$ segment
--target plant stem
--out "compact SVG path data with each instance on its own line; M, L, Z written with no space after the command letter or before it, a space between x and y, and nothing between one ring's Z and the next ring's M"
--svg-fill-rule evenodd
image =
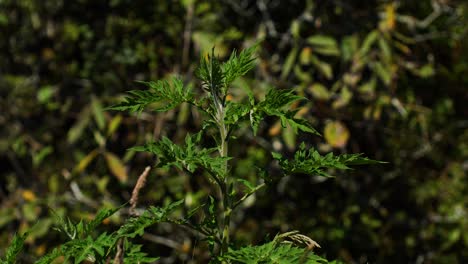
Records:
M221 191L223 218L220 227L221 241L221 245L220 254L227 252L230 240L230 221L232 208L232 204L229 192L229 188L230 180L228 173L228 163L226 159L224 166L224 174L222 178L225 178L221 183L220 189ZM220 139L219 153L221 157L228 157L228 144L227 140L228 132L224 119L225 119L225 105L215 99L217 106L217 122L219 131Z

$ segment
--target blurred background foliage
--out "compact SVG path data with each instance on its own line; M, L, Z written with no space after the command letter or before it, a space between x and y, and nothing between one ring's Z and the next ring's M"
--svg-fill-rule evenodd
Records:
M135 80L155 80L179 73L188 85L193 85L192 76L201 55L215 46L217 55L224 57L234 48L239 49L261 40L256 73L236 81L231 100L246 100L245 86L261 97L268 87L293 88L309 100L297 114L309 119L324 137L295 136L277 122L266 122L259 130L260 139L253 139L250 132L239 134L232 155L240 155L232 169L236 177L257 181L255 166L268 166L271 150L291 153L300 141L307 141L323 152L354 153L363 152L369 157L390 162L384 165L365 167L331 179L307 176L284 178L246 203L235 220L235 237L242 243L257 243L280 232L297 229L320 243L323 249L319 253L351 263L468 263L468 106L468 4L461 0L388 1L262 0L219 1L209 0L134 1L127 0L0 0L0 255L15 231L31 230L27 252L20 263L27 263L59 243L63 237L51 230L55 221L51 211L77 219L90 218L99 208L120 205L128 201L135 181L146 166L154 164L154 157L125 151L130 147L164 135L181 141L185 134L201 126L200 116L187 105L163 115L150 112L134 115L103 111L104 107L121 100L124 91L141 88ZM209 186L203 178L189 177L177 171L154 170L140 199L141 206L162 204L185 197L187 208L206 198ZM171 226L161 225L150 230L143 238L147 249L163 256L162 263L201 263L206 256L202 242ZM128 215L123 211L104 224L110 228Z

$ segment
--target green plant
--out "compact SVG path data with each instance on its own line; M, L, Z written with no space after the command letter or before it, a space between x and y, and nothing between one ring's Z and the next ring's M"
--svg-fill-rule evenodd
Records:
M173 166L191 175L199 169L205 172L217 194L215 198L210 195L210 202L204 205L208 221L197 223L192 227L206 235L211 247L213 257L226 255L231 245L231 237L230 224L232 215L240 204L276 177L258 167L264 181L257 184L233 177L230 172L230 161L235 158L229 156L229 146L237 130L244 125L243 121L249 121L255 135L261 121L268 116L279 117L283 126L290 126L296 134L300 131L319 135L317 131L304 119L295 117L298 110L290 110L291 103L305 99L294 94L293 90L270 89L263 100L258 101L249 91L249 102L234 102L227 99L232 82L254 68L256 45L238 54L234 51L226 62L222 63L216 57L213 49L211 53L202 59L196 73L201 82L205 94L198 99L190 88L184 86L181 79L173 78L171 83L164 81L144 83L150 88L145 91L131 91L125 101L110 108L115 110L139 112L151 105L155 111L166 111L174 108L183 103L191 104L204 114L205 119L203 129L193 135L186 136L184 145L178 145L165 137L159 141L147 143L143 146L131 148L132 150L150 152L158 157L157 167L166 167ZM327 170L331 168L340 169L348 169L352 165L375 163L376 162L357 154L334 156L332 152L322 157L316 150L308 149L303 142L291 161L276 153L272 154L286 175L296 174L300 173L327 176ZM215 139L217 146L209 149L203 145L203 139L210 136ZM238 182L243 183L244 187L239 189Z
M256 168L262 180L257 184L241 178L237 178L232 174L231 162L236 158L229 156L229 148L237 132L249 123L255 136L263 119L269 116L280 118L283 127L290 126L295 134L300 131L320 135L306 120L295 116L299 109L291 110L291 104L305 99L295 94L293 90L283 90L271 88L261 101L254 97L253 92L249 92L248 102L237 102L227 99L233 81L255 67L256 45L237 54L235 50L226 62L222 62L214 55L214 50L201 60L196 76L200 79L204 94L199 97L190 86L185 86L182 80L176 77L170 81L142 82L150 89L142 91L138 90L130 91L124 101L108 108L114 110L140 112L147 108L160 112L171 110L184 103L188 103L205 115L202 129L196 133L186 135L184 144L177 144L167 137L141 146L134 147L130 150L148 152L157 156L158 160L156 167L162 168L175 167L181 172L190 175L200 174L207 177L212 187L212 193L207 195L206 203L191 208L188 214L182 217L173 218L169 215L177 208L182 206L183 201L178 201L163 207L150 207L141 214L132 216L116 231L93 236L92 231L106 218L118 211L118 209L101 210L93 221L74 223L68 219L60 219L60 231L68 236L70 241L61 245L40 259L37 263L48 263L59 257L78 263L85 260L97 263L107 262L114 256L114 263L147 263L155 260L140 251L142 246L132 244L130 239L143 235L146 228L160 222L169 222L187 227L197 232L208 243L213 263L298 263L328 263L328 261L311 253L312 248L319 245L315 241L297 232L290 232L276 236L273 241L259 246L248 245L244 248L238 249L232 238L231 220L236 210L247 198L284 175L305 174L330 177L329 169L349 169L350 165L369 164L378 162L364 157L360 154L335 155L331 153L323 156L303 142L290 160L279 153L272 153L272 157L283 171L283 175L275 175L262 168ZM134 208L141 185L138 182L130 205ZM11 252L16 252L21 243L15 238ZM209 147L209 140L212 136L217 144L213 147ZM11 257L7 257L6 263L10 263ZM195 219L196 214L204 216Z

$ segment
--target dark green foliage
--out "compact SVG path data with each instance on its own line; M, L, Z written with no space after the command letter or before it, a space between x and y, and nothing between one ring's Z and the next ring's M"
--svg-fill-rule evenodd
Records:
M219 61L215 56L213 47L211 54L201 58L200 64L196 72L197 77L202 81L202 87L211 94L213 95L212 99L215 106L218 107L224 99L226 95L226 87L223 86L224 82L224 78L226 73L223 70Z
M66 234L68 238L72 240L89 236L102 222L104 220L116 213L116 212L122 208L120 207L113 209L103 209L98 212L92 221L88 222L81 220L75 224L70 218L66 217L64 218L60 216L53 211L52 211L58 223L58 227L56 229L60 232Z
M300 130L304 132L320 135L305 119L295 118L297 110L289 110L285 109L293 103L299 100L303 100L304 98L295 94L293 90L287 90L269 89L265 97L265 99L254 106L251 112L251 124L255 134L262 116L266 115L279 117L284 128L285 126L290 125L296 134Z
M318 151L314 149L306 150L306 146L302 143L297 151L296 151L292 160L288 160L278 153L273 153L273 158L279 161L279 164L282 169L287 175L292 174L302 174L317 175L327 177L331 177L326 170L333 168L335 169L346 170L351 168L348 166L381 163L383 162L372 160L361 155L363 154L345 154L336 156L332 153L329 153L324 156L320 155Z
M182 80L177 78L173 78L171 83L166 81L148 82L139 82L150 88L144 91L137 90L129 91L129 95L125 99L125 101L116 105L110 107L107 109L134 112L141 112L148 106L154 104L156 105L154 109L156 111L166 111L174 108L184 102L193 102L192 94L188 88L184 86Z
M132 217L128 219L126 223L121 226L117 231L117 238L126 237L132 238L143 235L145 229L157 223L164 222L173 221L169 219L169 214L183 203L183 200L181 200L176 202L172 203L167 206L163 207L151 207L146 210L143 214L137 217Z
M204 148L198 148L201 134L200 132L192 136L187 135L185 139L185 146L175 145L170 139L163 137L160 141L148 143L142 146L131 148L134 151L144 151L149 152L157 156L159 160L157 167L165 167L174 166L182 170L186 170L193 173L196 169L201 167L211 174L216 179L224 177L224 163L231 158L227 157L218 157L211 155L218 150L215 148L208 149Z
M217 148L203 148L201 138L204 134L203 130L192 136L186 135L184 145L177 145L165 136L160 141L147 143L143 146L133 148L130 150L150 152L158 157L157 167L176 167L180 170L193 173L198 169L202 169L207 172L210 178L214 180L214 186L218 191L218 197L209 196L209 203L200 206L204 208L205 217L203 221L189 226L205 235L212 255L212 261L225 255L230 245L230 226L231 216L238 205L266 185L262 182L255 187L246 180L239 180L248 188L247 192L233 188L233 178L229 170L229 163L233 158L228 156L229 143L231 130L241 128L240 122L250 113L250 119L255 135L259 122L266 116L273 116L280 117L283 126L290 125L296 134L299 130L315 134L319 133L305 120L294 117L297 111L288 110L291 104L303 98L294 94L292 90L286 90L270 89L263 100L256 104L251 94L250 106L229 102L225 100L231 84L235 79L247 73L254 65L254 46L242 52L238 57L234 51L226 63L222 64L214 54L214 48L208 57L203 58L197 71L197 77L202 81L202 86L211 102L209 106L197 105L200 110L209 114L204 124L209 124L217 130ZM325 171L332 168L341 169L349 169L348 165L369 164L377 162L355 155L345 155L334 157L332 153L322 158L317 152L305 153L305 148L303 144L290 163L284 160L280 160L280 164L287 173L298 173L327 175ZM272 261L276 264L287 260L298 261L304 250L288 246L278 246L273 248L265 247L265 252L260 251L259 256L245 255L249 263L259 263ZM142 235L145 227L153 224L153 218L145 214L151 214L151 208L143 215L136 219L132 219L121 228L127 233ZM114 107L110 109L127 110L139 109L152 103L149 95L146 105L127 99L124 107ZM167 105L180 104L178 97L166 96ZM128 232L126 225L137 226L134 232ZM318 259L311 256L306 258L308 264ZM274 154L274 158L281 159L281 154ZM194 98L194 95L186 95L185 98ZM243 196L239 199L235 199L238 193ZM267 174L265 170L261 170L261 174ZM143 95L147 92L141 91Z
M237 54L236 50L233 51L227 61L221 65L224 75L223 77L225 90L226 88L227 90L234 80L244 75L250 71L255 67L255 59L254 55L258 45L254 45L250 47L241 51L240 54Z
M11 243L7 249L5 256L5 259L0 259L0 263L3 264L12 264L16 263L16 260L19 253L23 250L24 242L28 235L27 233L23 234L24 235L15 234Z
M58 230L65 233L71 240L62 244L40 259L35 263L49 263L58 257L63 256L65 261L70 260L74 263L81 263L85 260L98 263L103 263L115 255L115 248L121 239L124 239L124 252L123 259L129 263L150 263L158 259L147 257L147 253L141 252L141 245L132 244L128 239L143 235L145 229L157 223L166 222L174 222L168 216L184 202L181 200L170 204L164 207L150 207L141 215L137 217L131 217L117 230L111 233L102 233L95 238L91 234L101 223L105 219L117 212L121 208L100 210L94 219L88 222L84 221L74 224L71 220L59 218L60 226Z
M316 264L337 263L335 262L330 262L323 258L316 255L305 248L296 247L290 244L284 244L274 241L258 246L250 246L242 248L238 250L230 250L224 258L231 261L231 263L242 264L288 264L293 263Z

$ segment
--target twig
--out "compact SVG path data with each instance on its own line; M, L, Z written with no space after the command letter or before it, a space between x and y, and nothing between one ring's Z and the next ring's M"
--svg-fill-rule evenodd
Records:
M194 10L194 6L193 1L191 1L187 8L186 18L184 31L183 38L183 43L182 64L182 69L186 68L185 67L188 63L189 55L190 43L192 27L192 23Z
M141 237L144 239L150 241L154 243L160 244L174 249L179 250L182 248L182 245L176 241L160 236L155 235L147 233L146 233Z
M124 256L123 239L124 238L120 238L118 241L116 246L117 250L116 255L115 255L113 263L116 264L124 264L123 260Z
M138 201L139 193L141 189L145 186L146 180L147 177L151 168L150 166L147 166L140 176L139 177L135 186L132 192L132 194L131 198L129 202L131 206L130 209L130 214L132 215L136 215L136 209L135 211Z
M257 186L251 191L250 192L245 194L241 199L234 203L232 209L234 209L249 197L260 189L266 186L266 185L267 184L263 183Z
M97 208L98 206L98 204L94 201L86 196L81 190L77 182L73 181L70 184L70 188L74 197L80 202L82 202L93 208Z
M262 14L263 18L263 19L268 30L268 34L273 37L275 37L279 34L278 33L272 20L269 13L268 14L268 9L267 5L264 0L260 0L262 1L257 1L257 5Z

